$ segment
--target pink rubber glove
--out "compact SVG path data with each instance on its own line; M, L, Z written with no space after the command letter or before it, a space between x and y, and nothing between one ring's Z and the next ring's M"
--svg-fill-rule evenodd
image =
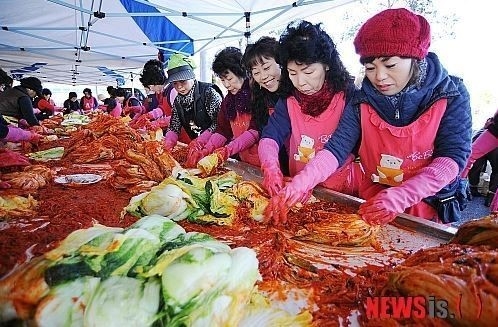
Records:
M203 146L208 142L211 137L213 133L209 130L206 130L200 134L195 140L197 142Z
M178 139L178 134L172 131L168 131L165 136L164 139L163 147L168 151L172 149L176 146Z
M486 129L472 144L472 151L470 156L467 162L466 168L462 171L461 177L466 178L471 168L475 161L491 151L498 147L498 139Z
M210 154L218 147L222 146L226 142L226 138L222 135L218 133L214 133L203 146L202 143L202 138L200 142L198 139L192 141L189 145L190 149L187 156L187 160L184 166L191 168L197 167L199 160L206 156Z
M201 158L212 153L215 149L220 147L224 145L226 143L227 139L227 138L222 135L218 133L215 133L211 135L211 136L204 146L203 150L203 154L204 154Z
M283 175L280 168L278 156L279 151L279 147L277 143L273 139L269 138L264 138L260 140L258 147L258 153L261 163L261 168L264 176L263 181L263 186L271 197L276 196L284 186Z
M142 106L131 106L126 109L131 113L138 114L143 114L145 112L145 108Z
M171 116L163 116L151 122L151 128L155 130L156 129L162 129L168 127L170 122Z
M39 141L41 135L37 134L37 133L25 130L12 126L8 126L8 133L4 139L5 141L12 142L18 142L25 141L34 142Z
M379 224L384 225L395 219L396 215L403 212L408 208L418 203L424 198L435 194L457 177L459 169L457 163L452 159L445 157L437 157L426 167L422 168L418 174L403 182L400 186L390 187L380 192L370 199L361 205L358 212L367 223L372 224Z
M150 119L157 119L163 116L164 114L163 110L160 108L156 108L147 113L147 117Z
M287 214L290 208L299 202L303 203L307 201L313 188L319 183L324 181L337 170L339 165L336 157L329 150L321 150L316 155L304 168L303 170L293 177L291 182L284 187L278 194L272 198L265 212L265 217L272 220L274 224L285 223L287 220Z
M138 126L142 127L146 125L146 123L150 121L150 119L147 114L141 114L143 115L137 114L131 119L130 125Z
M229 151L229 156L236 154L242 151L247 149L253 145L258 141L259 137L259 133L255 130L251 129L244 132L228 144L227 147Z

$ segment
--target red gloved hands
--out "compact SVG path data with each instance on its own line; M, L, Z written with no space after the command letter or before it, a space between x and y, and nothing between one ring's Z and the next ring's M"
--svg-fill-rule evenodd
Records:
M404 212L405 208L397 201L391 201L390 197L393 196L388 192L384 192L396 188L392 186L392 188L379 192L378 194L361 205L358 212L367 223L371 225L384 225L394 220L398 213Z
M284 185L284 180L283 175L279 166L275 164L266 163L262 165L263 176L264 176L262 184L263 186L271 197L275 196L283 189Z
M197 166L197 162L202 158L204 157L203 152L203 145L199 142L197 140L193 140L188 144L187 149L187 159L185 163L185 167L188 168L194 168Z
M301 185L296 185L296 183L291 182L280 191L277 195L272 197L269 204L265 210L264 215L266 219L271 221L274 225L285 224L289 218L287 216L290 208L299 203L305 204L309 199L311 195L311 190L307 190Z
M143 114L145 112L145 108L142 106L129 106L131 107L127 107L127 111L129 111L125 114L129 114L132 113L136 115L138 114L139 115Z
M133 124L134 126L141 127L145 126L150 120L150 119L147 114L142 114L144 115L135 115L130 124Z
M37 133L33 132L31 132L31 135L28 141L31 143L38 144L40 140L43 136Z
M13 151L6 149L0 149L0 167L21 166L26 166L31 164L28 158L23 155Z
M215 153L222 162L224 162L229 158L230 154L230 153L229 149L225 146L218 148L212 153Z
M0 189L6 189L11 187L11 186L8 182L2 181L0 181Z
M151 128L152 130L161 129L168 127L170 122L171 116L163 116L151 122Z
M276 199L273 199L265 212L265 217L272 220L276 224L286 222L288 210L299 202L304 203L308 200L314 187L325 180L337 170L338 166L338 162L335 156L327 150L321 150L316 155L305 167L300 173L293 177L292 181L283 188L278 194Z

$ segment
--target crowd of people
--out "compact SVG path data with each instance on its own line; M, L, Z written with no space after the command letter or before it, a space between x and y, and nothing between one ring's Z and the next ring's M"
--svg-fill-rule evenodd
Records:
M187 144L187 167L196 167L201 159L214 153L224 161L231 157L261 168L263 175L263 185L271 199L264 215L275 224L285 223L289 208L308 200L316 185L365 199L358 212L370 224L387 224L402 212L439 223L457 222L469 198L468 174L474 162L496 149L498 133L497 116L493 117L480 136L472 143L472 121L469 94L462 80L448 72L435 53L429 52L431 41L431 27L425 18L406 9L385 9L370 18L360 27L354 40L354 46L364 70L364 77L355 79L343 64L335 43L321 25L303 21L290 22L279 38L264 36L244 49L227 47L216 53L211 69L227 91L222 91L216 84L199 81L194 72L196 65L191 57L178 53L172 54L166 64L156 59L149 60L143 67L139 82L151 93L144 102L122 88L108 88L109 97L100 104L89 88L83 90L84 96L79 99L75 92L70 92L63 106L63 113L78 112L83 114L99 109L117 118L128 116L132 125L164 130L163 147L169 151L179 142ZM50 103L51 90L42 88L41 82L33 77L22 78L19 86L12 87L3 71L1 85L6 87L0 95L0 139L13 142L24 141L36 142L40 138L39 122L54 113L54 105ZM38 94L40 99L33 108L33 100ZM491 210L498 209L498 200Z

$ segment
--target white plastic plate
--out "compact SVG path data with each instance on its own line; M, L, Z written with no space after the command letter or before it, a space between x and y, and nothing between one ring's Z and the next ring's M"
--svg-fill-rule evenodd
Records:
M82 185L91 184L99 182L103 178L101 175L93 174L72 174L70 175L64 175L58 176L54 178L54 182L60 184L78 184Z

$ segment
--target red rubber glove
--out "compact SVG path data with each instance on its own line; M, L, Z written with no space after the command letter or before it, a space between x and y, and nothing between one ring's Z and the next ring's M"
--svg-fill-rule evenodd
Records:
M30 165L29 159L23 155L13 151L6 149L0 149L0 167L21 166L25 166Z
M284 186L284 182L283 175L280 168L278 158L279 146L273 139L269 138L264 138L260 140L258 147L258 153L260 158L261 164L261 168L264 176L262 184L263 186L271 197L276 196Z
M212 153L215 153L218 157L220 159L224 162L229 158L230 154L230 152L227 146L223 146L223 147L218 148Z
M187 149L187 158L185 163L185 167L188 168L195 168L197 164L198 161L203 157L204 157L202 153L203 147L203 145L195 139L188 144Z
M151 122L151 128L154 130L158 129L162 129L168 127L170 122L171 116L163 116Z
M6 189L11 187L11 186L8 182L2 181L0 181L0 189Z
M422 168L418 174L403 182L400 186L390 187L380 192L361 205L358 212L367 223L384 225L395 219L396 215L403 212L408 208L420 202L424 198L435 194L457 177L459 169L457 164L453 159L445 157L437 157L426 167Z
M324 181L338 169L338 162L335 156L329 150L321 150L316 155L304 168L303 170L293 177L292 181L281 190L276 197L272 197L270 204L265 213L265 217L272 220L276 224L287 222L287 216L288 210L299 202L304 203L308 200L314 187L319 183Z
M146 125L150 120L150 118L145 114L141 115L135 115L130 123L131 124L138 127L142 127Z

